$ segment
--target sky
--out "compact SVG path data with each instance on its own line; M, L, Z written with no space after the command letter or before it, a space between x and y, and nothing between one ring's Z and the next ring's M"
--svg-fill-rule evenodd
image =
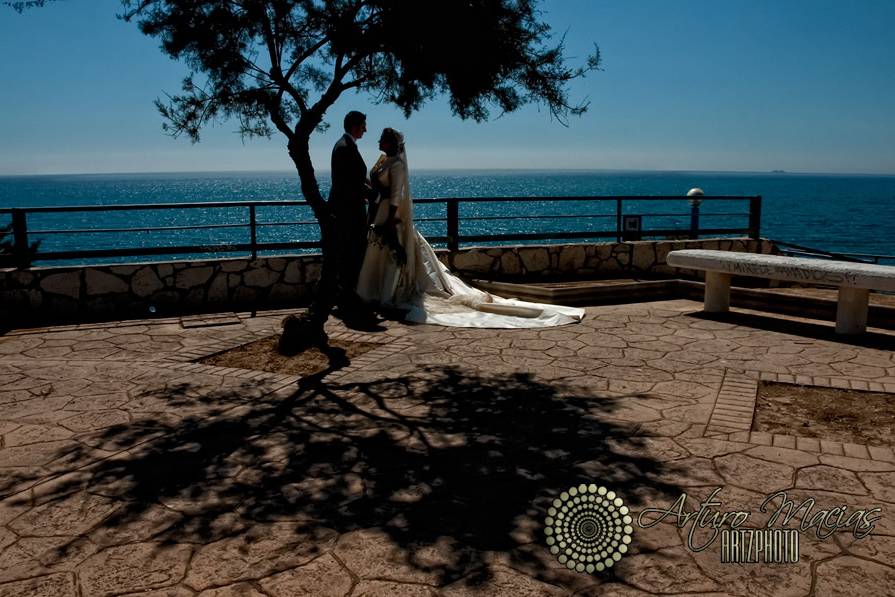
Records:
M895 174L895 42L889 30L895 19L895 3L890 0L547 0L541 3L544 20L564 39L571 64L580 64L596 42L602 53L604 69L570 85L571 99L590 101L588 112L564 127L541 108L529 107L482 124L453 117L443 98L432 102L406 120L400 111L353 92L342 97L326 116L333 128L312 138L312 157L318 169L328 170L330 149L341 133L341 116L355 108L367 113L369 133L359 144L368 164L376 159L378 130L389 125L404 131L412 169L526 169L768 171ZM165 136L153 99L178 91L187 68L161 54L157 40L142 35L134 24L115 19L121 4L116 0L62 0L20 15L0 5L0 175L69 173L292 170L283 138L241 140L232 121L207 129L199 145Z

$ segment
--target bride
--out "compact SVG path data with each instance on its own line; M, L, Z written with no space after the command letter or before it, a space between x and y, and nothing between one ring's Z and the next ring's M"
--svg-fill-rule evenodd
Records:
M383 153L371 170L370 179L379 197L378 205L371 210L372 224L357 289L358 295L371 305L408 311L404 320L415 322L457 327L510 328L548 327L580 322L584 315L584 309L525 302L497 297L469 286L452 273L438 260L432 247L417 231L412 220L413 213L403 135L395 129L385 127L379 141L379 148Z

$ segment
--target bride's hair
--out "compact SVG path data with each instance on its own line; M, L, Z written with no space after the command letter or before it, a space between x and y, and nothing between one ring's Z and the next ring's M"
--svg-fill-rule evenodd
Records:
M396 155L405 153L404 136L400 131L390 127L383 128L382 138L392 143L394 148L394 153L390 153L389 155Z

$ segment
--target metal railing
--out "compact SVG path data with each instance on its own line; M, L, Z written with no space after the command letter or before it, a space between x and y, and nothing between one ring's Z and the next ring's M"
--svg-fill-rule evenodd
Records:
M781 254L788 256L801 257L805 257L862 263L867 263L878 264L882 261L895 261L895 255L885 255L862 253L854 253L832 252L820 249L812 248L783 241L773 240L774 245L780 250Z
M317 226L316 220L277 221L258 222L258 208L309 206L306 201L271 201L242 201L28 207L0 209L0 214L11 215L12 252L4 257L7 263L26 265L28 261L39 261L218 253L244 253L255 259L260 251L320 248L320 240L259 241L258 232L260 228L290 226ZM575 197L504 197L415 199L416 206L444 205L444 217L419 217L416 222L444 222L446 235L426 236L431 243L446 243L448 250L457 251L462 243L491 243L599 239L612 239L617 242L652 237L698 238L709 235L739 234L758 239L760 234L761 196L702 196L695 200L679 196L579 196ZM98 214L145 211L231 209L245 209L244 220L236 223L196 223L168 226L78 227L68 228L29 229L30 216L67 213ZM61 235L123 234L152 232L224 229L249 229L248 242L229 242L218 244L182 244L174 246L139 246L108 248L84 248L30 251L34 238ZM611 223L598 230L577 229L558 231L462 234L462 223L498 221L534 220L584 222L606 221ZM538 204L558 203L582 205L610 203L613 207L603 213L505 214L460 216L461 207L490 205L499 208L504 204L524 202ZM715 202L748 202L748 212L707 213L702 216L748 217L745 227L700 227L700 203ZM657 201L690 202L688 212L625 214L626 203ZM642 219L670 217L689 218L689 227L642 229Z

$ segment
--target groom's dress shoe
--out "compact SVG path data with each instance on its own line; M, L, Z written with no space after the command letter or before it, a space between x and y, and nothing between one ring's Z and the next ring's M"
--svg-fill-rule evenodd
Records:
M369 308L365 305L353 305L349 306L341 305L336 307L333 314L343 322L348 327L354 329L365 329L376 328L380 321L377 315Z
M341 318L345 326L351 329L361 331L382 331L385 329L380 324L380 320L375 314L353 314L350 316Z

